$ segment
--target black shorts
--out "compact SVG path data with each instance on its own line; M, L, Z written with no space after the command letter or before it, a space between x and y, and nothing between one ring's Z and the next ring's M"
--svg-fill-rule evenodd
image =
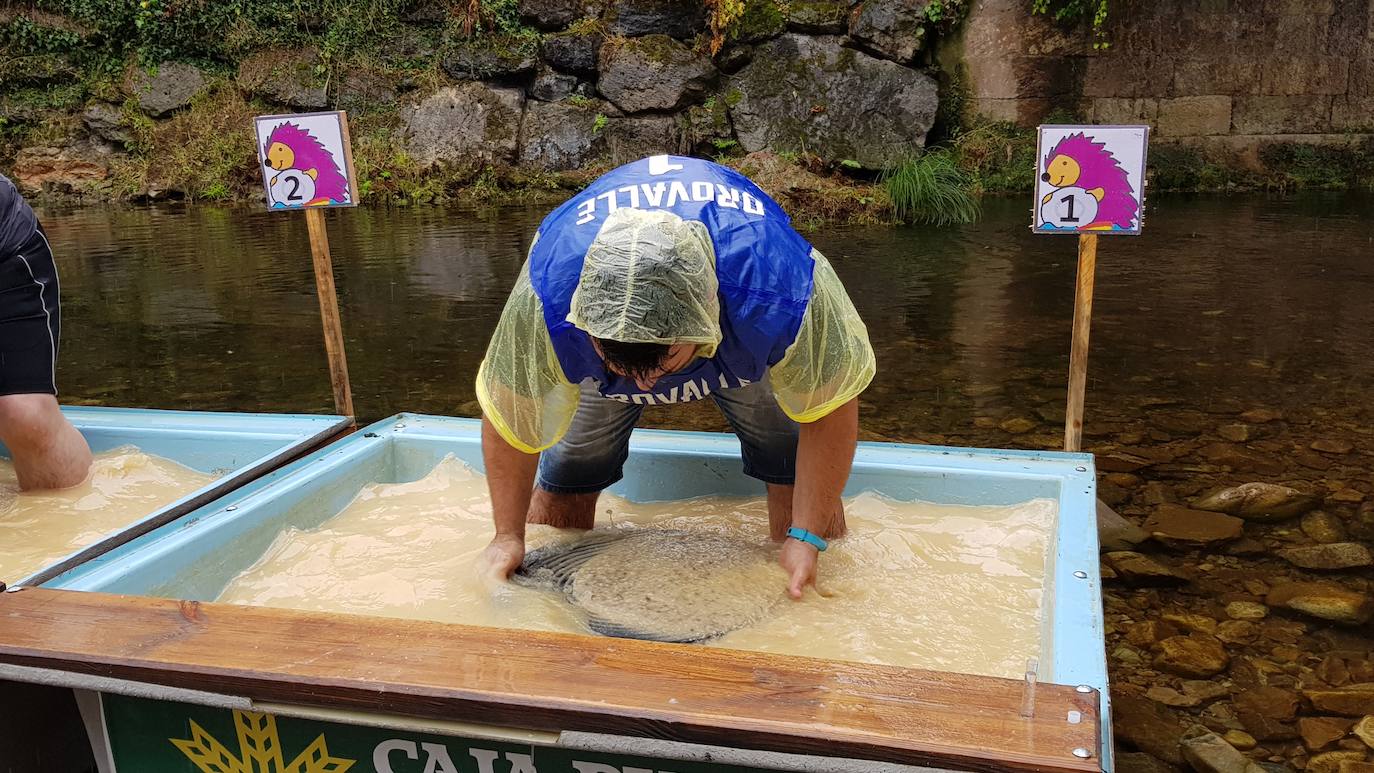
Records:
M60 329L59 287L54 259L44 234L40 228L21 249L12 254L0 255L0 395L25 394L56 394L55 368Z

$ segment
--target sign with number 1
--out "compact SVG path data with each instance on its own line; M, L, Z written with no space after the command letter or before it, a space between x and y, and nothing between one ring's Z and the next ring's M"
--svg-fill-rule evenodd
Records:
M1136 236L1141 230L1145 161L1148 133L1147 126L1053 126L1040 126L1039 133L1033 230L1038 233L1089 233Z
M255 120L259 161L263 171L267 206L273 210L302 209L308 207L344 207L356 205L356 189L346 115L342 111L306 114L259 116Z

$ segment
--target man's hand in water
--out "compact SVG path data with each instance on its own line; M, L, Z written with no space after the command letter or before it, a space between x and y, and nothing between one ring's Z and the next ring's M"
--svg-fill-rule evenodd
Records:
M788 591L791 598L799 600L805 587L815 584L817 573L817 561L819 552L816 547L796 539L789 538L784 541L779 558L779 563L789 576Z
M483 553L481 561L481 573L494 579L505 580L520 566L524 558L525 546L523 538L514 535L497 534Z

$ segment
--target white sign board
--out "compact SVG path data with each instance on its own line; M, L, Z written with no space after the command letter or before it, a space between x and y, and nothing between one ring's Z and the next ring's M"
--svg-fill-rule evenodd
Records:
M1033 230L1038 233L1091 233L1107 235L1138 235L1141 230L1144 195L1144 178L1148 131L1147 126L1075 126L1050 125L1039 127Z
M268 208L274 210L291 210L309 207L347 207L356 205L356 186L346 116L342 111L305 114L260 116L255 118L258 156L262 170Z

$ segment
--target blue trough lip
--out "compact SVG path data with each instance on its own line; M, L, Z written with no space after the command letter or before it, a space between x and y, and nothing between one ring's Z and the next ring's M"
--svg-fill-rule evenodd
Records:
M61 409L97 453L125 445L134 445L146 452L167 458L202 472L218 474L209 484L148 514L136 522L21 578L0 578L11 586L38 585L231 492L237 487L336 436L351 424L350 418L328 415L209 412L79 406ZM0 444L0 456L9 457L9 451Z

